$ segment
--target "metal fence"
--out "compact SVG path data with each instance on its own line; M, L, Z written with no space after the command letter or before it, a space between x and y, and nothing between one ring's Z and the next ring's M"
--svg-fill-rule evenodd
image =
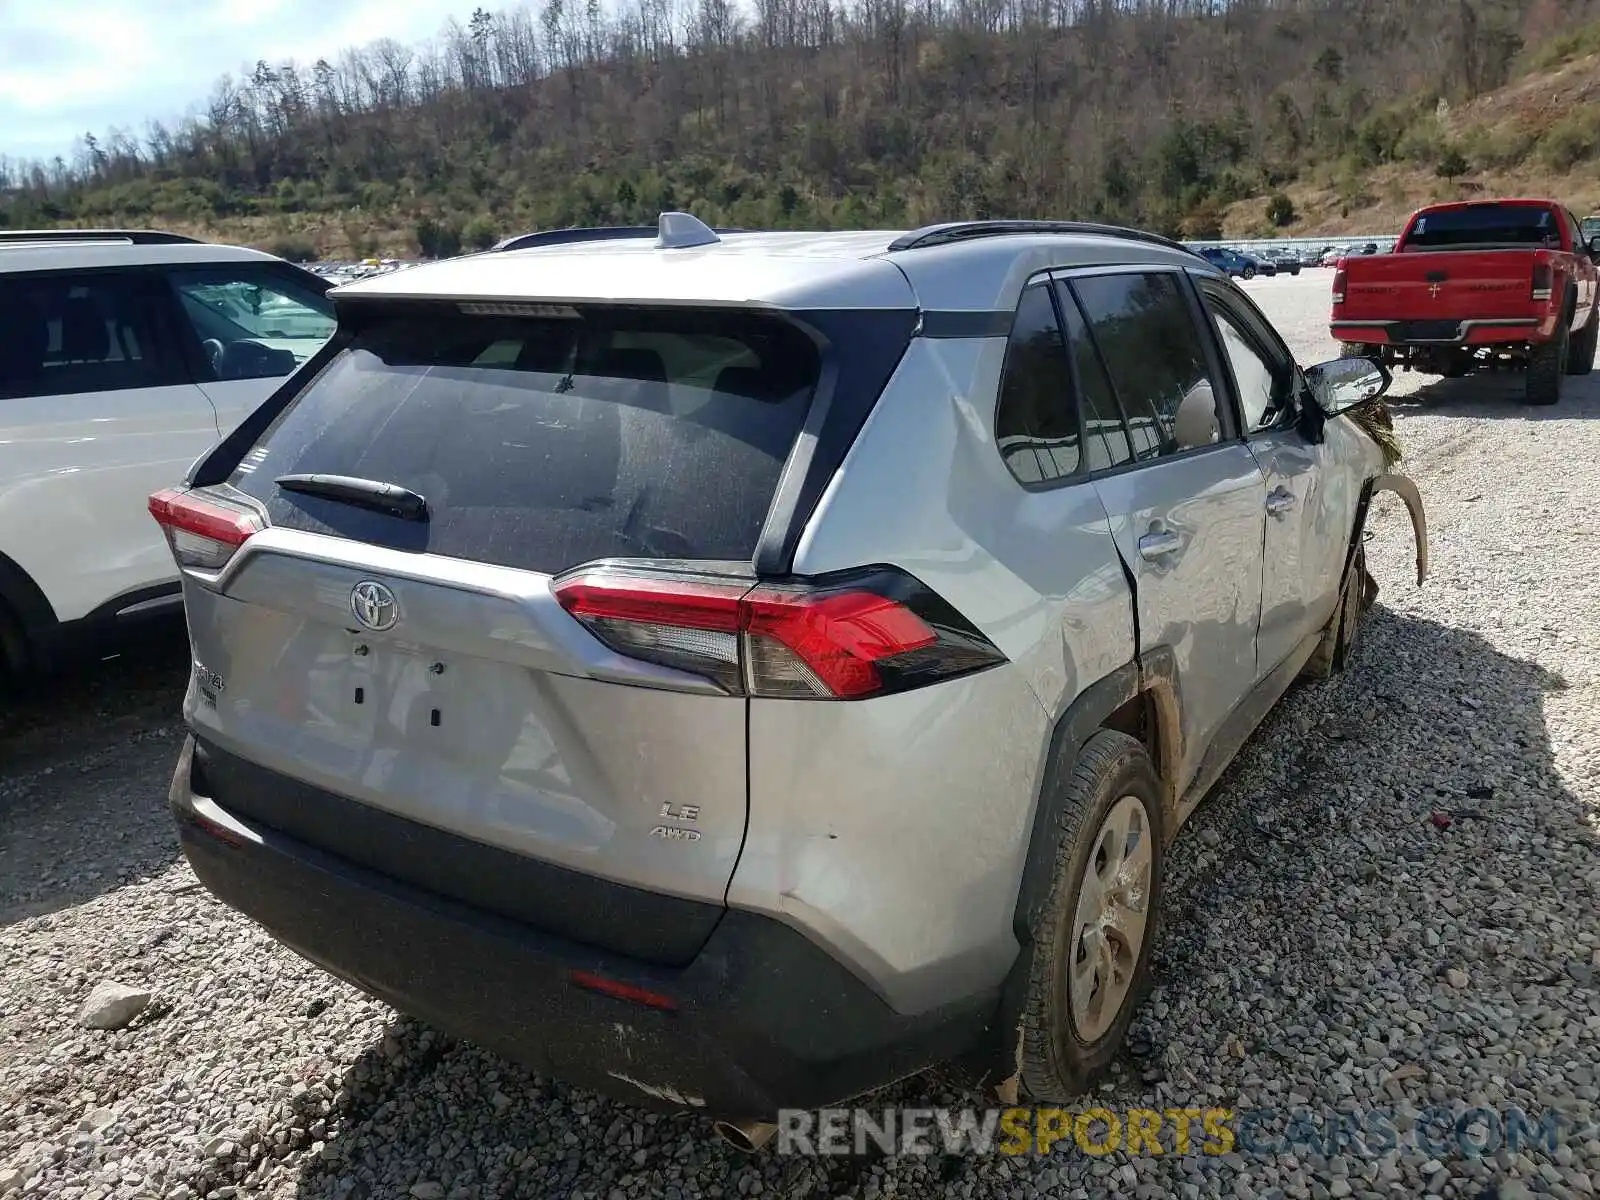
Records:
M1377 235L1353 235L1271 238L1247 238L1228 240L1197 240L1184 242L1189 248L1200 249L1222 246L1253 253L1269 250L1285 250L1299 252L1334 247L1363 246L1368 243L1376 244L1380 253L1388 253L1399 237L1395 234Z

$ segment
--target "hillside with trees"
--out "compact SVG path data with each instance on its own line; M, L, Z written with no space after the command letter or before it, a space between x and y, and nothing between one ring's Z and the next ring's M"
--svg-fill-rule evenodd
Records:
M1575 189L1600 146L1600 0L917 0L623 0L543 0L540 5L476 11L432 43L414 48L383 40L313 64L259 62L245 77L224 77L188 118L171 125L129 113L129 126L85 135L75 155L44 163L0 162L0 225L118 224L165 226L262 246L291 256L450 253L535 227L649 221L662 208L686 208L712 222L753 227L897 226L962 217L1029 215L1114 220L1190 237L1362 227L1425 192L1478 187L1495 172L1561 176ZM1548 101L1543 81L1576 78L1565 103ZM1521 87L1533 97L1505 112L1494 105Z

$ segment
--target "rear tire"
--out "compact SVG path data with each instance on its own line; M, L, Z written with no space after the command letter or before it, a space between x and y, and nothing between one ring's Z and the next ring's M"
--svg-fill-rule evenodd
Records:
M1589 319L1569 347L1569 354L1565 374L1579 376L1590 374L1594 366L1598 341L1600 341L1600 304L1590 311Z
M1241 272L1241 277L1246 280L1250 280L1254 278L1256 273L1253 266L1245 266Z
M1524 403L1533 406L1550 406L1558 403L1569 354L1569 329L1564 319L1556 335L1548 342L1535 345L1531 351L1526 369Z
M1067 1102L1085 1093L1105 1073L1119 1049L1149 981L1151 949L1157 932L1165 835L1160 784L1144 746L1125 734L1101 729L1083 747L1062 787L1056 869L1051 890L1033 929L1033 957L1022 1025L1021 1081L1025 1094L1034 1101Z
M1347 359L1368 358L1372 356L1367 345L1355 343L1341 343L1339 355L1340 359Z

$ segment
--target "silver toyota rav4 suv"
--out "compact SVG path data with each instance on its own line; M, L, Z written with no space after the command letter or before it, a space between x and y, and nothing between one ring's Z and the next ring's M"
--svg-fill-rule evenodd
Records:
M1293 679L1342 667L1366 604L1362 528L1375 489L1400 491L1422 538L1420 502L1347 410L1382 393L1388 374L1362 359L1301 370L1261 312L1215 268L1174 242L1128 230L1060 222L968 222L899 233L719 233L680 213L652 229L564 230L335 289L335 337L176 487L150 499L181 569L194 662L171 801L189 862L208 887L304 956L401 1010L553 1075L639 1102L749 1123L858 1094L937 1063L957 1064L1004 1095L1059 1099L1079 1094L1112 1060L1148 975L1166 849L1198 800Z

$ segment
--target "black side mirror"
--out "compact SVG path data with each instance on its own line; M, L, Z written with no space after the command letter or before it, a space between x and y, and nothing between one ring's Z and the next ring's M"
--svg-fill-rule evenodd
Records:
M1586 247L1588 254L1592 260L1600 261L1600 235L1596 235L1588 240Z

